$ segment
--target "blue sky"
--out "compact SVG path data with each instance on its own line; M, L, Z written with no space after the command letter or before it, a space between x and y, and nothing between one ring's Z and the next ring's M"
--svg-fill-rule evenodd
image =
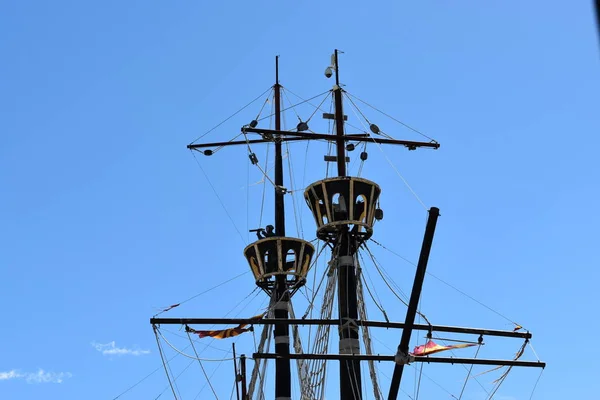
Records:
M597 38L590 2L418 2L258 2L34 1L0 2L0 130L3 140L0 149L0 289L4 312L0 346L0 397L4 399L112 399L162 365L149 319L159 307L183 301L248 270L241 251L251 238L244 231L258 226L262 188L258 171L248 168L246 149L223 150L211 158L197 158L243 235L242 241L186 145L273 85L273 56L281 55L281 82L290 91L306 98L328 90L332 84L322 76L333 48L341 48L341 78L347 90L440 141L439 151L384 150L424 203L442 209L428 270L533 332L536 353L549 364L533 397L538 399L593 398L598 349L583 347L600 328L596 315L598 202L599 198L597 150L600 115L597 110L600 76ZM386 217L373 237L402 256L417 261L426 213L375 147L371 149L364 176L381 184ZM434 323L512 329L508 321L428 276L423 290L422 310ZM174 309L168 316L251 316L265 306L265 296L252 294L253 282L248 274ZM323 148L311 147L309 170L304 174L303 147L293 147L295 181L307 184L324 176ZM528 399L539 371L513 371L496 398ZM405 293L410 291L414 268L382 249L372 250ZM211 398L197 364L180 377L182 398ZM120 398L156 398L168 384L161 369ZM228 140L257 114L260 104L256 103L204 139ZM449 375L451 367L423 369L455 394L465 374ZM377 124L394 137L421 140L419 136L366 109ZM394 318L402 321L405 310L381 282L373 284ZM228 399L231 387L231 363L222 363L213 379ZM520 344L489 342L484 353L509 359ZM231 344L219 341L206 350L206 357L218 358ZM397 347L398 331L377 336L381 346ZM302 211L304 237L311 241L315 232L306 209ZM419 398L442 398L448 394L429 384ZM171 365L176 375L188 364L176 357ZM475 384L468 398L483 399ZM290 234L294 234L290 199L288 203ZM414 371L405 386L413 394ZM239 338L238 349L253 340ZM382 319L373 309L371 319ZM381 376L382 388L390 382Z

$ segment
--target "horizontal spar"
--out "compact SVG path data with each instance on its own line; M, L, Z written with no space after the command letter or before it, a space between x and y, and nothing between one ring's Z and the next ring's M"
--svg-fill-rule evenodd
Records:
M242 130L247 133L255 133L269 136L273 135L303 137L309 139L320 139L334 141L340 139L359 142L372 142L382 144L386 144L403 145L412 148L422 147L439 148L440 144L434 141L430 142L424 142L388 139L373 138L368 134L355 134L345 135L340 138L338 135L300 132L291 132L285 131L250 128L246 128Z
M196 144L191 144L187 145L187 149L196 149L212 147L223 147L235 145L242 145L266 143L272 143L276 141L283 142L313 140L332 140L332 135L325 135L301 134L299 135L295 132L286 132L292 137L272 137L260 139L242 140L235 141L233 140L225 142L216 142ZM354 141L360 138L364 138L368 136L368 134L351 134L346 136L347 140L351 140ZM278 131L269 131L272 132L280 132Z
M211 147L216 147L236 145L242 145L262 143L272 143L274 140L258 139L253 139L251 140L245 140L222 142L217 142L198 144L191 144L187 145L187 149L195 149ZM279 139L283 142L294 141L301 141L307 139L300 137L292 137L288 138L283 138Z
M198 324L203 325L210 324L237 325L241 324L270 325L278 324L295 325L339 325L339 320L319 319L248 319L232 318L228 319L210 318L150 318L150 324ZM463 327L414 324L413 329L422 331L443 332L492 336L506 337L530 339L533 335L529 332L520 332ZM360 326L397 329L403 329L405 324L401 323L378 321L365 321L357 320L356 323Z
M536 361L502 360L490 359L450 358L435 357L415 356L413 362L456 364L494 365L501 366L534 367L545 368L546 362ZM272 353L254 353L252 358L257 359L276 359L280 358L291 359L306 359L329 360L349 360L372 361L395 361L395 356L369 355L330 354L290 354L285 356Z

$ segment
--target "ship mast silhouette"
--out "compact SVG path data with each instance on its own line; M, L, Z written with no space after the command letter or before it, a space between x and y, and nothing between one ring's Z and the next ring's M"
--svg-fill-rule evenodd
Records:
M530 332L506 331L421 324L414 324L439 212L438 208L430 207L412 290L404 323L370 321L359 319L357 288L357 250L372 236L374 223L383 218L383 211L377 207L381 189L376 183L363 178L348 176L346 165L348 161L347 152L355 148L349 141L406 146L410 151L422 147L437 149L440 145L436 141L424 142L389 139L379 136L380 130L374 123L368 126L372 133L346 134L344 123L346 119L343 109L343 90L340 83L338 56L340 52L336 49L324 74L329 78L335 75L335 84L332 91L335 110L333 115L325 113L323 117L334 121L335 135L309 132L307 122L300 121L294 131L284 131L281 127L281 86L279 82L279 57L275 58L274 111L275 130L259 128L257 119L242 127L242 133L260 135L259 139L187 145L189 149L212 155L210 148L243 145L248 146L251 164L258 164L258 158L250 149L250 144L274 143L275 153L274 196L274 233L262 236L243 251L259 287L269 295L273 312L270 317L257 319L179 318L151 318L151 324L236 324L269 325L274 327L275 353L256 352L251 357L256 360L275 359L275 400L292 400L290 360L339 360L340 400L362 400L361 361L391 361L396 363L387 399L397 399L405 364L415 362L537 367L545 368L545 363L514 360L495 360L420 356L409 353L409 344L413 330L426 331L430 339L433 332L449 332L479 335L479 345L483 340L483 335L531 339ZM336 144L336 156L325 156L325 161L337 163L337 176L317 181L306 188L304 196L311 210L317 226L317 237L331 248L332 258L329 264L337 273L338 319L289 319L289 303L293 295L303 286L315 252L313 245L305 240L286 236L285 223L285 195L287 190L284 184L282 146L283 142L323 140ZM291 354L290 349L290 329L291 325L324 325L337 326L339 333L339 354ZM359 330L369 327L400 328L402 332L396 354L386 355L360 354ZM242 399L249 400L243 376ZM368 157L365 151L360 156L363 161Z

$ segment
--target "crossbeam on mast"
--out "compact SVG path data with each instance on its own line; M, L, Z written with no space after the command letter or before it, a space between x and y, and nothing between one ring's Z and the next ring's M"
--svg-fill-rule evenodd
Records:
M412 141L391 139L375 138L368 134L359 134L343 135L339 136L330 134L311 133L301 132L294 132L254 128L244 128L243 130L248 133L255 133L269 136L274 135L294 136L303 137L310 139L322 139L336 142L341 139L361 142L371 142L383 144L388 144L403 145L410 148L427 147L436 149L440 147L439 143L434 141L428 142Z
M151 318L149 323L157 325L190 325L194 324L199 325L203 325L207 324L214 325L237 325L241 324L256 325L273 325L277 323L281 324L305 326L310 325L339 325L339 321L327 319L274 319L264 318L260 319L240 318ZM424 331L469 334L500 337L531 339L533 335L529 332L520 332L479 328L464 327L437 325L413 324L413 330ZM356 320L357 326L394 329L405 329L405 323L362 320Z
M193 150L202 148L213 147L224 147L234 145L258 144L261 143L271 143L276 140L258 139L252 139L250 140L229 141L225 142L215 142L209 143L193 144L187 145L187 148ZM279 138L278 140L282 142L293 141L301 141L307 139L300 137L292 137L288 138Z
M411 360L414 362L432 363L455 364L492 365L501 366L530 367L545 368L546 363L541 361L527 361L511 360L489 359L479 359L465 358L416 356ZM289 359L305 359L328 360L352 360L367 361L371 360L376 361L395 361L395 356L391 355L367 355L359 354L355 355L339 354L290 354ZM254 353L252 358L257 359L275 359L283 357L273 353Z
M291 137L279 137L277 138L267 135L262 139L254 139L234 141L218 142L195 144L186 145L188 149L193 150L210 147L225 147L233 145L238 145L253 144L266 143L295 141L312 140L333 140L330 135L325 135L315 134L322 137L306 137L303 135L296 136L296 132L276 131L271 132L277 132L292 133ZM370 136L367 134L351 134L345 136L347 140L355 141L360 138L364 138Z

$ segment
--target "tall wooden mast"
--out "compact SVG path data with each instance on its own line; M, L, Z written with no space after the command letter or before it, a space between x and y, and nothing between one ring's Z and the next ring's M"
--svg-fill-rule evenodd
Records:
M276 134L275 139L275 231L278 236L285 236L285 212L283 184L283 166L282 147L281 136ZM274 95L275 129L279 131L281 128L281 85L279 84L278 61L279 56L276 56L276 82L274 86Z
M284 356L289 356L290 352L289 333L289 325L285 324L275 324L275 352L284 357L276 359L275 396L275 400L287 400L291 399L291 370L290 366L291 360ZM275 234L280 237L285 237L285 210L283 184L283 167L282 144L280 135L275 135ZM276 319L288 319L288 305L290 298L285 275L276 275L275 292L276 300L274 314ZM281 87L279 83L278 64L278 55L276 58L276 82L274 86L275 130L281 130Z
M358 318L356 270L354 261L356 249L356 239L349 229L348 224L340 227L335 243L338 250L336 257L338 272L338 310L340 325L339 334L340 342L339 346L340 354L360 354L359 331L356 322ZM335 108L336 144L338 177L346 177L346 141L344 137L344 121L342 91L339 78L338 55L337 48L334 53L334 64L336 84L333 91ZM361 368L359 359L341 360L339 364L340 384L340 394L342 399L357 400L362 398ZM345 200L353 203L353 198Z

